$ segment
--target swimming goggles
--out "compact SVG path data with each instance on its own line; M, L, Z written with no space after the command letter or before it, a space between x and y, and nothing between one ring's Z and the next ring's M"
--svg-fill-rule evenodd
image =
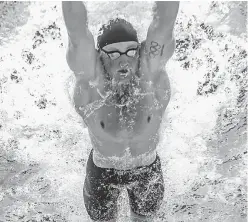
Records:
M132 48L125 51L126 52L121 52L117 50L115 51L106 51L103 49L101 49L102 51L108 55L111 60L115 60L119 58L120 56L124 54L129 57L135 57L137 53L138 49L138 47L134 48Z

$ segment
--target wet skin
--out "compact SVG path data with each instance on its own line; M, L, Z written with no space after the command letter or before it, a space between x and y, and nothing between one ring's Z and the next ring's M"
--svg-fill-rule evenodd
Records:
M129 57L124 54L112 61L107 54L101 51L97 55L95 77L88 86L83 82L78 81L74 94L74 100L77 111L82 117L88 128L93 147L95 151L94 156L95 164L101 167L121 169L127 169L143 165L149 164L155 160L155 150L159 140L159 130L163 115L170 98L170 87L168 77L165 70L159 71L160 73L150 74L145 57L146 53L142 43L134 57ZM124 52L131 48L137 48L137 42L124 42L122 43L115 43L104 47L104 51L117 51ZM80 93L83 86L86 85L88 93L83 95Z
M68 33L68 48L66 57L68 65L75 75L76 81L74 92L74 101L75 109L87 125L93 148L93 162L100 167L120 169L128 169L151 164L156 159L155 150L159 141L159 130L164 113L170 98L170 86L168 76L165 70L165 65L174 53L175 43L173 32L175 21L179 6L179 2L156 2L153 11L154 12L153 19L148 29L146 40L141 46L137 55L131 58L124 54L115 60L110 60L107 54L96 50L93 36L87 26L87 10L83 3L77 2L62 2L63 14ZM117 43L104 47L104 51L113 50L117 50L123 53L135 46L133 41L132 42ZM150 217L136 215L134 212L131 212L132 221L138 222L153 221ZM116 219L107 221L114 222Z

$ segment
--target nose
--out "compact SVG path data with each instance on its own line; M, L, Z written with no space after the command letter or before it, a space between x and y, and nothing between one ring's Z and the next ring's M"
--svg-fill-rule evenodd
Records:
M127 61L120 61L119 64L120 68L128 68L129 66L129 62Z

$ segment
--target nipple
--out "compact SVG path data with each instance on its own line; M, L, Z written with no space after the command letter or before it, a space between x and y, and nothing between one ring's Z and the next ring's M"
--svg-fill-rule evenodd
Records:
M103 129L104 129L104 122L102 121L101 120L100 124Z
M148 123L149 123L151 119L151 117L149 115L147 119Z

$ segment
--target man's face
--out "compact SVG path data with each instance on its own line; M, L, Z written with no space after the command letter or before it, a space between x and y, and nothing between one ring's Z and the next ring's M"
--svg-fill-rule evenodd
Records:
M138 70L139 48L139 44L137 42L133 41L128 41L130 42L122 42L110 44L102 48L101 53L103 64L108 74L109 74L113 84L117 84L118 85L128 83L133 78L135 74ZM126 54L121 54L124 53Z

